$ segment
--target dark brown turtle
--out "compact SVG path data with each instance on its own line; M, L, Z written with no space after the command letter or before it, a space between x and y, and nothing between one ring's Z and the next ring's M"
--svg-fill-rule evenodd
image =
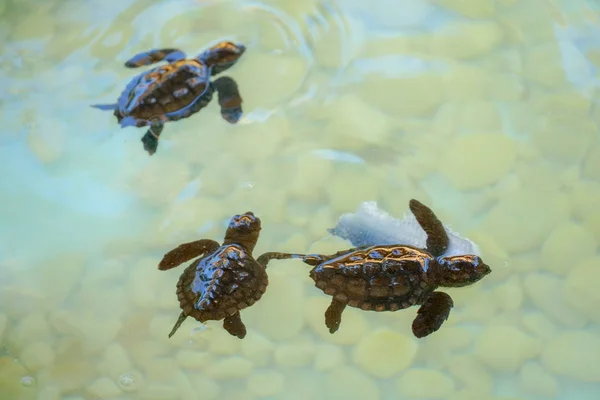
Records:
M252 305L262 297L268 285L268 278L265 268L270 255L266 254L255 260L251 254L257 242L261 228L261 220L250 211L240 215L235 215L231 219L222 245L213 240L205 239L183 244L165 254L158 267L159 270L168 270L198 256L182 273L177 284L177 294L182 311L169 336L173 335L189 315L201 322L212 320L223 320L223 327L232 335L242 339L247 333L239 311Z
M382 245L368 246L341 251L332 255L277 253L264 253L265 260L274 259L300 258L305 263L314 266L309 275L315 282L315 286L334 298L325 313L325 323L331 333L337 332L341 321L342 313L347 305L367 311L394 311L416 305L421 305L412 324L413 334L418 338L424 337L438 330L447 318L454 303L449 295L441 291L437 291L437 287L462 287L475 283L492 271L477 255L443 256L449 244L448 236L441 222L429 208L413 198L409 203L410 209L427 236L426 250L407 245Z
M191 59L187 59L185 53L177 49L155 49L137 54L125 63L126 68L135 68L148 65L164 60L169 63L139 74L131 80L115 104L96 104L91 107L113 111L121 127L132 126L141 127L146 126L150 127L142 139L146 151L151 155L155 153L160 135L166 122L186 118L199 111L211 101L214 91L217 91L222 117L230 123L236 123L242 115L241 99L236 81L229 77L221 77L212 82L210 80L211 76L221 73L235 64L245 51L245 46L226 41L219 43Z

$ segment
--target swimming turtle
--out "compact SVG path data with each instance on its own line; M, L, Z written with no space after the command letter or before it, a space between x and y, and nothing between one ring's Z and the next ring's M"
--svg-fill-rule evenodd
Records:
M150 126L143 138L144 149L151 155L155 153L160 135L166 122L186 118L199 111L211 101L214 91L217 90L222 118L231 123L236 123L242 115L241 100L237 84L232 78L224 76L210 82L211 77L224 71L234 65L246 50L245 45L224 41L213 46L193 58L188 58L184 52L178 49L171 48L155 49L137 54L124 64L129 68L137 68L165 60L168 64L156 67L134 77L126 87L115 104L97 104L91 106L104 110L114 110L114 114L121 127L132 126L140 127Z
M325 313L325 321L330 333L336 332L340 326L342 314L346 306L358 308L367 311L394 311L416 305L420 305L412 325L413 334L418 338L425 337L438 330L448 317L453 304L452 298L446 292L438 291L438 287L461 287L470 285L480 280L491 272L490 267L482 261L480 257L472 254L444 256L449 243L449 238L442 224L433 211L419 201L412 199L409 203L410 210L427 236L425 249L403 244L379 245L366 246L341 251L331 255L279 253L264 253L265 259L282 259L297 258L314 267L310 272L310 276L315 282L316 287L334 298Z
M182 272L177 285L177 294L182 312L170 333L169 338L175 333L189 315L202 323L209 320L223 320L223 328L232 335L242 339L246 334L246 328L241 319L239 311L252 305L262 297L268 285L268 278L265 268L270 255L264 255L255 260L251 254L257 242L261 228L261 220L249 211L240 215L234 215L230 220L222 246L214 240L204 239L182 244L165 254L158 267L159 270L169 270L193 258L198 257Z

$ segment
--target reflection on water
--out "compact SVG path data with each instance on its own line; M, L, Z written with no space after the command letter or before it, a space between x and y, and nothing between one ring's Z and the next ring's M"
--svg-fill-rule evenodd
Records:
M2 399L421 399L593 399L600 389L599 269L600 219L600 142L598 136L597 78L600 56L597 4L582 0L449 0L365 1L267 0L261 2L201 0L104 2L11 0L0 3L1 110L0 155L6 172L0 183L0 392ZM322 318L329 299L314 287L303 264L289 260L269 264L270 287L261 301L243 313L249 335L242 341L231 337L214 321L202 326L189 319L171 340L166 336L180 312L174 290L181 268L162 273L155 267L164 253L180 243L206 237L221 241L227 220L234 214L251 210L264 221L256 254L270 250L330 253L349 245L327 234L339 216L372 199L393 216L403 217L410 197L430 205L445 223L476 242L494 272L476 286L449 291L456 305L441 330L421 341L409 333L416 308L394 313L370 313L348 308L339 331L330 336ZM193 55L220 39L245 42L248 53L231 71L244 97L244 116L238 125L223 124L216 101L192 117L169 125L161 139L161 151L149 158L141 147L139 129L120 129L111 116L88 106L116 98L133 74L122 64L134 54L155 47L177 47Z

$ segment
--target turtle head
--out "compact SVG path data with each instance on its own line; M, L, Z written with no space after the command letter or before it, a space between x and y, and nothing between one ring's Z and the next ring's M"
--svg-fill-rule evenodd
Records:
M225 41L217 44L207 50L200 55L199 59L211 69L211 75L215 75L228 69L236 63L246 50L245 46L241 44L237 44L229 41Z
M242 244L248 251L252 251L258 239L261 228L261 220L249 211L243 214L234 215L230 221L226 232L224 244Z
M448 287L461 287L470 285L480 280L491 272L491 268L483 262L481 258L475 255L461 255L457 256L440 257L438 260L439 268L436 275L436 279L439 286Z

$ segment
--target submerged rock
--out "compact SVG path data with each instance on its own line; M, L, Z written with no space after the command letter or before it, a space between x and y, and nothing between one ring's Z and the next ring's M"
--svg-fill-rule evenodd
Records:
M331 234L349 241L356 247L374 245L397 244L405 244L421 248L426 248L426 235L419 225L414 215L407 211L402 219L395 218L378 207L376 201L368 201L360 204L355 212L343 214L335 227L328 230ZM480 256L480 249L475 243L453 231L448 225L444 224L444 228L448 234L450 243L448 249L444 255L449 256L464 254L472 254Z

